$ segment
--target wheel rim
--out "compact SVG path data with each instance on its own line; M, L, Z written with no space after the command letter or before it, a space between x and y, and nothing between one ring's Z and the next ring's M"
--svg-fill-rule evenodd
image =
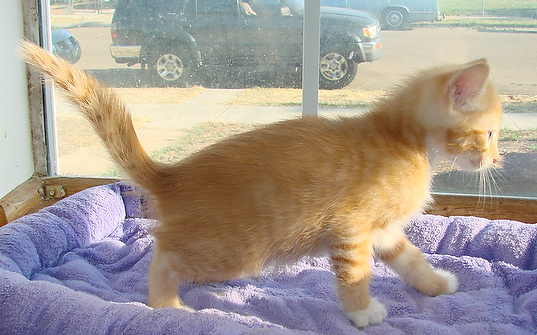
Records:
M392 27L398 27L402 25L404 18L403 14L400 11L396 10L392 10L394 11L390 11L386 16L387 24Z
M156 67L157 72L159 76L163 79L167 81L172 81L176 80L182 76L184 70L184 66L180 58L173 54L164 54L157 60Z
M346 59L343 55L336 53L329 53L322 58L320 62L320 72L322 76L326 79L330 81L336 81L340 80L346 76L348 69L348 64Z

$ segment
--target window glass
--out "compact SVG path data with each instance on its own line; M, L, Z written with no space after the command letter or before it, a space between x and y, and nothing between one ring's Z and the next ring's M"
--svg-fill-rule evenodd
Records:
M247 90L291 88L300 96L300 65L302 57L302 18L298 11L287 3L276 0L252 0L248 1L226 0L131 0L103 1L88 3L51 1L51 19L56 53L65 57L116 91L126 103L133 116L138 135L145 149L156 159L168 162L176 161L197 150L226 136L251 129L261 124L301 115L300 106L291 107L292 111L274 112L252 100L246 103L238 102ZM57 117L60 175L118 176L120 172L115 168L106 151L88 124L57 91L55 104Z
M181 5L182 10L180 12L181 14L188 15L196 15L198 6L197 5L197 1L193 0L187 1L189 0L179 0L179 2Z
M130 0L125 2L125 6L118 9L124 14L122 15L143 16L157 16L164 11L169 7L170 1L162 0L147 1L143 0ZM75 15L75 13L72 14Z
M81 2L66 0L51 0L51 19L56 51L114 89L122 96L133 116L139 137L147 151L156 159L172 162L226 136L251 129L259 125L301 115L301 73L304 2L300 0L121 0ZM494 84L500 94L506 111L500 145L502 159L489 174L480 174L458 171L449 164L441 164L435 172L434 191L439 192L524 196L537 196L537 124L534 118L537 111L537 70L533 64L537 45L536 22L537 4L532 0L463 1L459 0L421 1L401 1L401 7L382 7L388 1L354 1L322 0L321 29L319 113L324 116L358 115L417 70L446 63L460 63L483 57L488 59ZM99 141L85 121L57 94L56 108L57 114L60 174L65 175L115 176L119 174Z
M197 0L198 15L208 14L206 15L216 15L220 16L229 15L237 15L238 13L237 0Z

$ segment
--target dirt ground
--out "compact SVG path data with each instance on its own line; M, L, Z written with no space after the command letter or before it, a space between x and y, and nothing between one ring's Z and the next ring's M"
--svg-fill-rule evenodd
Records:
M459 171L453 168L453 163L440 164L435 170L434 187L435 192L448 192L467 193L485 195L511 195L534 196L537 189L537 172L534 168L537 164L537 130L520 131L504 130L501 136L500 148L501 160L489 173L471 173ZM198 125L191 129L176 130L150 129L141 127L137 129L141 142L154 159L168 163L176 162L199 150L228 136L253 129L256 125L246 124L207 122ZM60 165L69 168L75 168L74 173L65 174L81 174L120 177L120 173L113 165L106 151L85 121L80 119L58 118L60 153ZM87 162L86 157L91 154L93 158L92 162Z

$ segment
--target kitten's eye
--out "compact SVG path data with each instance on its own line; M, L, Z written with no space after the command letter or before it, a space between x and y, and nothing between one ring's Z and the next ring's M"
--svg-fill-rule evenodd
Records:
M493 139L494 137L494 133L496 133L492 131L488 131L488 140L490 143Z

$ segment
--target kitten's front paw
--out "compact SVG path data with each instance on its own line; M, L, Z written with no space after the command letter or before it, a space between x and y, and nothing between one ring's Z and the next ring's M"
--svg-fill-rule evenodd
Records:
M384 320L387 316L387 311L384 305L377 300L376 298L372 298L369 305L366 309L353 312L345 312L346 315L357 327L362 328L368 325L373 325L378 324Z
M446 283L445 289L442 293L441 291L440 294L451 294L455 293L458 289L459 285L458 279L455 275L448 271L440 269L436 269L435 272L444 279L445 279Z
M456 292L459 285L457 277L453 274L445 270L439 269L435 269L432 276L420 278L421 280L416 284L415 288L419 291L429 296L437 296L443 294L452 294Z

